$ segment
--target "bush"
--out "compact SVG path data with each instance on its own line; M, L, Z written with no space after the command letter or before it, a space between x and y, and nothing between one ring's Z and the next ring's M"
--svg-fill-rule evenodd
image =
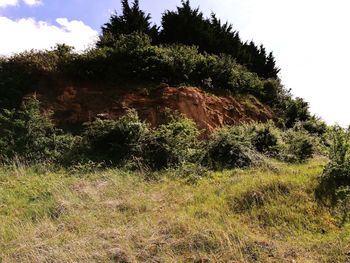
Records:
M23 96L29 92L34 91L41 84L48 85L59 77L72 81L91 80L107 83L113 83L132 79L136 81L161 83L165 82L171 85L178 86L185 84L203 87L212 91L228 91L232 94L250 94L267 103L271 106L279 105L279 100L288 100L287 117L293 119L288 122L293 123L297 120L303 120L303 116L299 112L300 106L304 111L306 106L296 102L288 97L284 98L281 94L286 92L278 81L270 80L261 80L256 73L249 72L244 66L237 64L236 60L228 55L217 55L201 54L196 47L182 46L184 45L158 46L152 45L150 39L147 35L137 32L127 35L120 35L113 40L113 44L109 47L91 49L81 54L74 53L71 47L64 45L58 45L51 51L34 51L22 53L7 59L0 59L0 107L5 108L18 107Z
M159 169L173 167L189 162L196 162L200 157L200 144L198 138L200 133L193 121L182 116L177 116L173 115L168 123L160 126L149 135L145 152L145 158L149 166L154 169Z
M269 156L276 156L280 151L280 149L282 142L281 132L275 127L273 123L268 123L264 124L257 124L251 125L252 141L252 143L256 150L261 153L265 154Z
M333 127L330 133L330 138L331 144L329 148L329 155L330 161L324 170L322 175L319 181L319 185L317 189L316 194L320 200L322 200L331 205L336 205L341 199L341 195L337 194L338 189L345 188L350 186L350 135L349 130L342 129L341 127Z
M284 161L291 162L300 162L298 163L304 162L311 158L315 152L315 140L304 130L295 130L291 129L286 131L284 135L284 140L285 144L280 156Z
M317 136L321 138L324 136L327 131L327 126L325 122L314 116L308 120L301 122L296 123L295 125L300 127L304 129L309 133L312 135Z
M68 134L64 135L61 131L55 128L50 118L50 114L44 114L40 112L40 103L34 96L27 99L20 110L5 110L0 115L0 158L4 161L11 161L16 158L27 163L46 162L60 162L64 155L72 149L75 139L76 138Z
M83 151L87 153L88 158L94 161L103 161L115 165L119 165L133 158L139 158L142 154L144 142L149 132L149 128L145 123L140 121L136 111L130 110L126 115L117 120L104 120L98 119L91 123L86 124L86 129L83 135L84 147Z
M311 118L309 110L309 104L302 99L297 97L296 99L291 99L293 98L286 99L286 107L284 111L284 115L285 125L288 128L293 128L294 126L297 122L302 122L307 121Z
M13 55L12 57L4 58L0 58L0 108L5 108L10 109L15 108L19 108L20 105L24 96L31 92L33 92L44 83L46 83L59 73L62 68L64 68L68 61L73 61L76 55L72 52L72 48L66 45L57 45L53 50L47 51L41 51L33 50Z
M222 169L241 168L249 166L253 164L257 164L261 161L261 157L254 149L251 143L251 137L245 126L225 128L219 130L212 135L206 149L206 156L204 160L205 164L210 167L214 169Z

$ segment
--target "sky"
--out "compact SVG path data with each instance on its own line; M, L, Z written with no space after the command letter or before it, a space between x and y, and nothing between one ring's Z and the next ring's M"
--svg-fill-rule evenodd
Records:
M275 55L277 64L281 69L280 77L284 86L291 91L294 96L302 97L310 103L311 112L317 115L330 124L339 124L347 127L350 123L350 68L347 63L350 59L350 36L349 32L350 18L348 14L350 7L350 0L216 0L191 0L191 6L200 8L205 15L209 16L212 11L223 20L232 23L234 29L240 32L241 38L245 41L253 40L257 44L262 44ZM120 0L0 0L0 55L7 55L29 49L48 49L58 43L66 43L75 47L79 51L91 47L96 40L100 31L100 26L107 22L111 14L115 11L120 12ZM141 8L152 15L152 20L160 25L161 15L165 10L174 10L181 0L140 0Z

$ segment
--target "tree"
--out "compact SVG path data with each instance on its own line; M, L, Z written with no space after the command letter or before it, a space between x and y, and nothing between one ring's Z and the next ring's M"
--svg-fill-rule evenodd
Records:
M160 40L162 43L166 43L170 44L175 43L180 43L186 45L194 45L199 46L199 49L203 51L210 49L212 38L210 30L210 24L204 18L203 13L199 11L199 8L193 9L190 5L189 0L185 1L182 1L182 6L178 7L176 11L167 11L163 14L162 21L162 27L163 29L160 34Z
M3 158L7 160L11 160L17 156L21 159L29 162L35 160L48 160L51 152L55 149L54 140L55 127L50 119L50 115L45 115L40 112L40 104L35 95L24 100L21 110L3 110L0 114L0 160Z
M213 34L213 38L214 42L212 48L213 49L208 52L213 53L224 53L229 54L236 58L237 58L242 46L242 43L240 39L239 33L233 30L233 25L227 22L223 24L220 19L219 20L213 12L209 21Z
M296 122L300 121L301 122L308 121L311 117L309 110L309 106L308 102L306 102L301 98L297 97L296 99L290 99L289 103L287 105L285 112L285 123L287 128L292 128Z
M102 34L97 44L98 47L113 47L115 39L119 36L123 34L130 34L134 32L141 32L149 35L152 39L156 39L158 34L158 29L156 25L151 26L151 18L150 14L146 14L142 9L141 11L139 4L139 0L135 0L131 6L130 5L128 0L122 0L122 15L118 15L117 13L113 14L108 22L102 26Z
M280 71L280 69L276 67L276 62L272 52L271 51L266 59L265 68L264 77L267 78L277 78L278 74Z
M237 62L243 65L253 72L257 73L259 77L266 79L272 78L277 79L279 70L275 64L275 60L271 52L268 56L264 46L257 47L253 41L244 43L240 40L239 33L233 30L233 26L227 22L223 24L213 12L210 18L205 18L202 12L197 8L193 9L190 4L189 0L183 1L182 6L178 7L176 11L167 11L163 14L162 21L162 30L159 37L160 43L171 44L176 44L193 45L198 46L199 51L214 54L228 54L237 60Z

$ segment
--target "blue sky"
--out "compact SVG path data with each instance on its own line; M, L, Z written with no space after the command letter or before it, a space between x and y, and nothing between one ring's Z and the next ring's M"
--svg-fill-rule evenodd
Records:
M235 29L239 31L243 40L253 40L258 44L263 43L267 49L274 52L278 64L282 70L280 76L284 85L292 90L293 94L304 98L310 102L311 111L320 116L330 124L337 123L345 126L350 124L350 105L348 101L350 97L350 90L348 78L350 71L348 64L350 60L350 38L348 27L350 23L350 17L347 13L350 9L350 1L346 0L227 0L191 0L192 6L199 6L207 16L212 10L223 20L231 22ZM0 0L0 55L5 55L33 48L38 49L51 48L56 42L65 43L75 46L78 51L92 46L98 35L100 26L107 21L113 11L120 11L120 0ZM159 24L162 12L167 9L175 9L181 0L140 0L141 8L151 14L154 20Z
M33 17L39 20L54 23L56 18L63 17L67 18L70 20L79 20L89 25L95 29L99 29L100 25L104 23L109 18L109 10L120 8L118 1L108 0L101 1L91 0L48 0L37 6L31 6L21 3L16 6L9 6L0 10L0 15L8 17L12 19L17 19L25 17Z
M99 30L101 25L107 21L113 11L121 12L120 0L46 0L42 0L41 4L33 5L29 5L19 1L17 5L9 5L4 8L0 8L0 15L5 16L11 19L18 19L26 17L31 17L41 21L46 21L51 23L55 23L55 18L64 17L70 20L78 20L82 21L96 30ZM182 2L179 0L141 0L140 3L141 8L152 15L152 20L160 25L161 15L165 10L173 10ZM203 12L208 15L213 11L223 9L215 1L206 1L192 0L191 2L193 6L200 6ZM10 0L0 0L0 6L2 1L12 1Z

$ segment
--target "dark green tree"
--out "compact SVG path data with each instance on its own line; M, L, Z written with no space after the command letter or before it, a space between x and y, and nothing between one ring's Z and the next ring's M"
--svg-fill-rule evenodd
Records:
M265 78L275 78L277 77L279 72L280 72L280 69L276 66L276 62L272 52L270 52L266 59L265 66L265 72L263 73Z
M311 117L309 110L309 104L301 98L297 97L296 99L290 99L286 106L284 120L285 118L285 124L287 128L291 128L298 122L303 122L309 120Z
M222 23L213 12L210 18L205 18L202 12L197 8L193 9L190 4L189 0L183 1L182 6L178 7L176 11L167 11L163 14L162 21L162 29L159 38L160 43L171 44L175 44L193 45L198 46L199 51L214 54L227 54L236 59L238 63L242 64L250 70L258 74L258 76L265 79L272 78L277 79L279 70L275 64L275 60L272 53L267 54L266 50L262 45L258 48L253 41L244 44L239 37L239 33L233 30L233 26L228 23Z
M150 22L151 18L150 14L146 14L142 9L141 11L139 4L139 0L134 0L131 6L128 0L122 0L122 15L115 14L111 16L110 20L102 26L102 34L96 46L102 47L109 46L113 46L116 38L122 34L130 34L134 32L140 32L149 35L152 39L156 39L158 34L158 28L154 25L152 26Z
M242 46L242 43L239 36L239 33L233 30L233 26L227 22L223 24L220 19L219 20L213 12L211 18L209 22L213 34L212 36L213 40L212 45L210 50L206 50L210 53L222 53L229 54L236 58L237 58Z
M208 49L211 45L212 39L210 24L205 19L202 12L199 11L199 8L193 9L190 5L189 0L185 1L182 1L182 6L178 7L176 11L167 11L163 14L162 21L162 27L163 29L160 34L160 40L162 43L166 43L170 44L174 43L178 43L186 45L194 45L199 46L199 49L203 51Z

